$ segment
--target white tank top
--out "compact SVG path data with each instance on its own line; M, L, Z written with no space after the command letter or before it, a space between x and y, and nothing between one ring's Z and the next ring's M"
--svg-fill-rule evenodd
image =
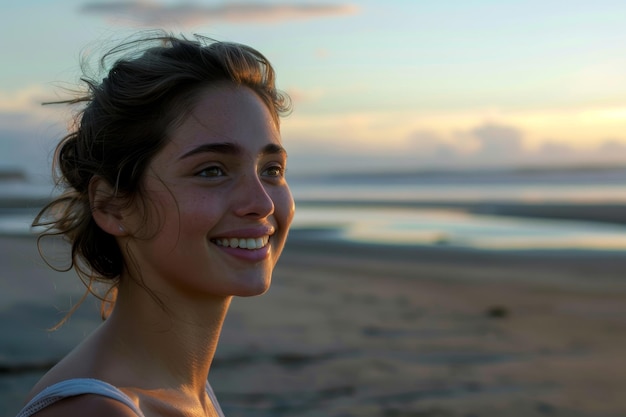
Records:
M60 382L47 387L29 401L16 417L29 417L47 407L65 398L86 394L93 394L103 396L114 399L128 406L139 417L144 417L144 415L130 397L112 385L100 380L85 378L77 378ZM206 391L220 417L224 417L223 413L212 389L207 380L206 387Z

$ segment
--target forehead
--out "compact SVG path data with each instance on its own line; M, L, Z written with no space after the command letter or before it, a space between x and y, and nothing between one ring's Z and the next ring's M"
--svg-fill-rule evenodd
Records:
M171 151L184 153L192 148L203 144L215 142L226 143L233 143L244 149L254 152L270 143L280 144L281 140L279 130L270 111L264 102L254 91L247 87L227 84L209 87L200 92L194 106L182 122L176 125L169 134L170 140L168 146Z

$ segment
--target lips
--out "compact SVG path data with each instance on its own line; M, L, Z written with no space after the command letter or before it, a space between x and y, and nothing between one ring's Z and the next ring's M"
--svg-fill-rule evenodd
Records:
M268 245L270 235L265 235L260 237L228 237L212 239L211 241L218 246L251 250L260 249Z

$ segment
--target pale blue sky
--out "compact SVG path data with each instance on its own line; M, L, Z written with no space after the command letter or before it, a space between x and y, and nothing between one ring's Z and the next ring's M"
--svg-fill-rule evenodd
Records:
M295 111L283 124L283 136L295 162L305 171L328 165L350 167L366 166L394 167L589 162L626 162L626 1L494 1L462 0L414 1L327 1L331 9L317 13L296 6L321 4L308 1L254 1L260 7L254 14L220 14L235 2L199 1L185 3L207 8L207 18L189 22L189 15L180 14L172 21L177 1L116 2L158 12L166 27L174 32L195 33L250 44L265 53L277 68L280 86L294 96ZM80 51L108 37L120 38L139 27L137 19L131 24L110 13L83 11L86 4L103 3L77 0L23 0L0 5L0 37L5 58L0 80L0 167L20 161L41 160L33 154L49 147L57 128L49 126L62 115L35 104L60 92L56 84L76 81L79 74L77 64ZM278 4L291 6L290 15L265 7Z

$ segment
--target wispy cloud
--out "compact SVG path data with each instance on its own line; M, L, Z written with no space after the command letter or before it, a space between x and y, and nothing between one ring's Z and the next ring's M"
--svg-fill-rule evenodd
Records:
M11 92L0 91L0 112L19 111L29 111L44 102L45 92L41 86L35 85L31 85L19 90Z
M176 25L189 26L214 21L225 21L238 23L245 22L258 22L262 23L298 19L307 19L320 17L352 14L358 11L357 6L346 4L301 4L279 3L243 2L224 3L212 5L205 5L190 3L163 4L158 2L146 1L120 1L116 2L91 2L84 4L79 12L102 15L117 23L132 23L144 26L163 25Z

